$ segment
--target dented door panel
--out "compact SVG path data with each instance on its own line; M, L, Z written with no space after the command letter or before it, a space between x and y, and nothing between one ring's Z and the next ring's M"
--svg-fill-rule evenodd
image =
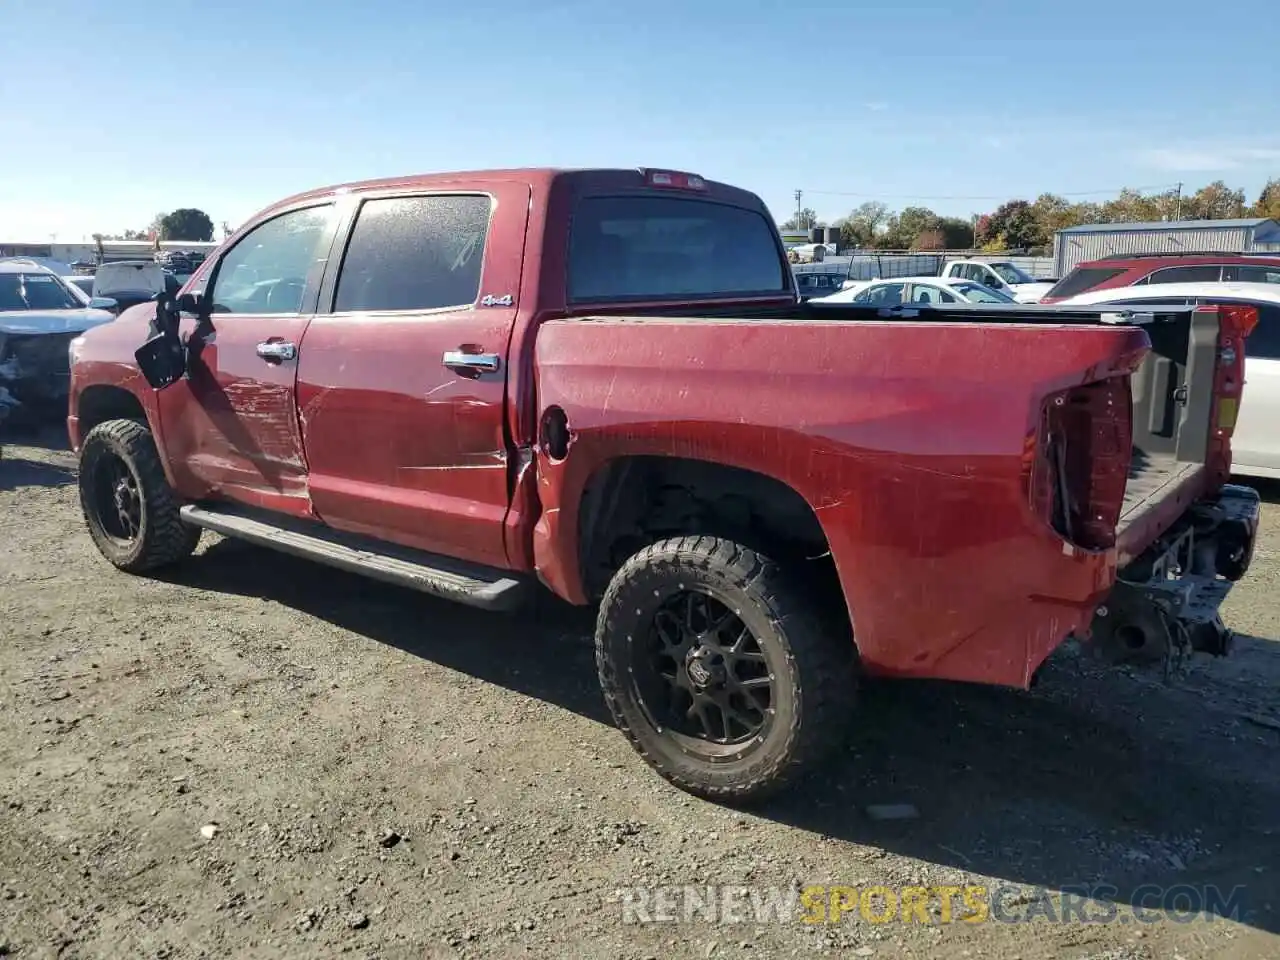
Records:
M214 319L214 332L190 363L187 378L157 394L168 457L180 492L193 499L217 496L294 515L310 515L305 464L295 398L296 361L268 362L256 353L259 342L275 341L298 344L311 318L303 316L218 315ZM184 337L195 328L195 320L183 320Z

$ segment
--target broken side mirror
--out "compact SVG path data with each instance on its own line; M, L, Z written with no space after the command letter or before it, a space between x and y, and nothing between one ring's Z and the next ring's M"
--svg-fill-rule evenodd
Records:
M179 334L180 312L188 295L175 300L165 292L156 297L155 317L152 324L150 336L135 353L135 359L144 377L152 388L158 390L169 386L183 377L187 370L187 349Z
M152 388L158 390L169 386L182 378L186 371L187 361L185 345L181 342L175 329L167 329L147 339L135 353L135 359L145 379Z

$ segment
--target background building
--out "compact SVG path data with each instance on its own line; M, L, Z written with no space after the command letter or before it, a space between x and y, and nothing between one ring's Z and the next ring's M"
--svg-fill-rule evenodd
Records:
M98 255L97 244L91 240L79 242L36 242L16 240L0 240L0 257L28 257L55 261L68 265L79 261L96 262ZM103 240L102 244L104 259L108 261L151 259L156 251L154 242L147 240L124 241L120 240ZM218 246L218 242L162 241L159 245L160 249L178 252L195 251L210 253Z
M1062 277L1080 262L1095 260L1116 254L1166 253L1170 252L1259 253L1280 251L1280 223L1272 219L1257 218L1230 220L1161 221L1144 223L1106 223L1081 225L1057 231L1054 241L1054 275Z

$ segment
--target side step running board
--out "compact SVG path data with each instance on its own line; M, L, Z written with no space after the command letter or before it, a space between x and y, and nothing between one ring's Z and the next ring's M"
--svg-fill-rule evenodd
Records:
M211 506L187 505L180 509L181 518L191 525L358 574L475 607L490 610L513 610L526 599L529 581L516 578L504 571L412 550L364 537L346 534L318 524L286 520L282 526L276 517L260 518L248 513Z

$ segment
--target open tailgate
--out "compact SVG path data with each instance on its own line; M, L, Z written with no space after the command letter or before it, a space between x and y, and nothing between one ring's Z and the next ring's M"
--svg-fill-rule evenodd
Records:
M1227 481L1230 469L1230 440L1243 384L1243 339L1252 327L1247 311L1227 306L1186 307L1150 308L1106 316L1113 322L1141 326L1151 339L1151 352L1131 377L1133 449L1117 536L1118 562L1122 565L1141 555L1197 501L1216 494Z

